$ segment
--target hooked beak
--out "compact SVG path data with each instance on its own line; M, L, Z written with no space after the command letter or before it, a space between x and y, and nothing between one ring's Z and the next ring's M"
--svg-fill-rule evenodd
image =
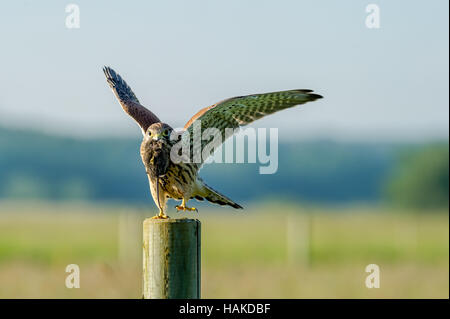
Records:
M152 139L156 141L159 141L161 139L161 135L160 134L156 134L152 136Z

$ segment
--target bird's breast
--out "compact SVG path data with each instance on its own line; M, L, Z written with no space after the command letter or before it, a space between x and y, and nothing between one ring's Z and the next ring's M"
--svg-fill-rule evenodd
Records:
M189 195L192 192L197 176L195 167L188 163L176 163L170 162L168 169L166 174L160 178L160 182L162 187L172 198L179 199L183 198L185 195Z

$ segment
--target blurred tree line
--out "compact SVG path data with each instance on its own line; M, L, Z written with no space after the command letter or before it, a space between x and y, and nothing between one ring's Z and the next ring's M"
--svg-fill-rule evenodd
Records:
M410 208L429 209L440 208L449 206L449 148L448 143L444 144L439 144L427 145L417 149L409 149L400 152L390 178L386 186L386 197L392 204Z
M354 202L375 203L385 201L397 205L422 208L448 207L449 160L447 143L432 145L419 145L340 143L325 141L285 143L279 144L278 171L272 175L260 175L258 169L261 164L217 164L205 165L200 174L207 183L242 204L271 199L326 204L334 204ZM140 139L80 139L52 136L36 132L0 129L0 199L5 198L19 200L33 198L52 200L74 199L100 201L117 201L138 204L153 204L149 194L147 179L139 155Z

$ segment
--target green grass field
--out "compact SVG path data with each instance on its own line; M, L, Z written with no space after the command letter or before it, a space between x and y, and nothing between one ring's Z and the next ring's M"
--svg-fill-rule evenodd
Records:
M326 209L271 205L267 207L254 207L242 212L225 209L201 209L200 215L171 213L172 217L193 216L202 220L202 298L449 298L449 227L448 212L424 212L417 214L371 208ZM139 298L141 294L141 227L143 219L155 213L143 209L121 206L35 203L23 204L0 202L0 298ZM79 264L81 271L81 289L69 289L65 287L65 267L69 264ZM365 266L373 263L380 266L381 287L376 289L365 288Z

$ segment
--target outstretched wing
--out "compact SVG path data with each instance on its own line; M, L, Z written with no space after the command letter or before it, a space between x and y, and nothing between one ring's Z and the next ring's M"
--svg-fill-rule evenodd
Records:
M103 71L105 75L108 83L123 109L123 110L137 122L141 128L144 135L148 127L152 124L160 121L158 117L148 109L141 105L139 101L131 89L118 73L117 74L112 68L104 66Z
M214 150L230 136L225 136L225 128L237 128L248 124L265 116L287 108L302 104L322 98L322 96L317 94L311 93L314 91L305 89L303 90L292 90L236 97L225 100L201 110L188 121L185 126L185 134L189 133L191 160L199 159L203 148L214 141L213 135L209 140L205 140L195 143L193 134L195 123L198 121L202 133L209 128L217 128L222 138L214 146ZM199 168L206 158L202 158L198 166ZM198 154L196 158L194 154Z

